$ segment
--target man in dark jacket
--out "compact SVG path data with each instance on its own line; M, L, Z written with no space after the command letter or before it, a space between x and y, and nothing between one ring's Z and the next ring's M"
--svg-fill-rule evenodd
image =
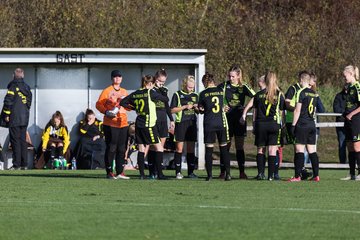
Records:
M8 90L4 100L3 112L4 120L8 123L10 140L13 152L13 166L9 169L16 170L20 168L26 169L27 165L27 150L26 133L29 120L29 112L32 100L32 95L30 87L23 81L24 75L24 69L17 68L14 72L14 77L12 81L7 85Z
M347 163L346 150L345 131L345 127L336 127L336 131L338 139L338 151L340 163ZM334 113L339 113L343 114L345 110L346 100L345 98L347 93L347 85L345 85L342 91L338 93L335 97L333 104L333 109ZM344 122L344 118L343 116L340 116L336 117L336 122Z

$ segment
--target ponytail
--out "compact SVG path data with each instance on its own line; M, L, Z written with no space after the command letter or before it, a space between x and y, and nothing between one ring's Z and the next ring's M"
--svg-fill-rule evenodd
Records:
M356 80L359 80L359 68L356 66L354 66L354 75Z
M349 65L345 67L344 71L347 71L352 73L355 79L355 80L359 80L359 70L357 66L353 65Z
M275 73L271 71L270 71L265 75L266 91L266 100L273 105L276 102L277 98L277 92L279 88L278 89L277 81L277 77Z
M213 83L215 80L214 81L214 76L208 72L206 72L204 76L203 74L202 81L205 86L208 86L209 83Z

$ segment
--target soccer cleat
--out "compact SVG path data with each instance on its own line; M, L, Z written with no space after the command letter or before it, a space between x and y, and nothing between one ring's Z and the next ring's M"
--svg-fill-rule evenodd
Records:
M176 174L176 179L183 179L184 176L183 176L180 172Z
M212 176L208 176L207 178L206 176L206 181L211 181L212 180Z
M106 177L108 179L113 180L117 179L114 174L114 173L111 172L107 174Z
M354 175L349 175L349 176L339 179L345 181L352 180L356 180L356 176Z
M231 181L231 177L230 174L227 174L225 177L225 181Z
M151 180L156 180L157 178L157 176L152 174L151 175L150 174L148 178Z
M301 181L301 177L293 177L289 179L288 178L288 182L300 182Z
M196 174L192 173L188 175L188 178L195 179L199 177L196 175Z
M312 172L308 171L307 169L303 168L301 171L301 180L307 180L307 179L312 177L313 176Z
M245 172L241 172L239 176L239 179L248 179L247 174L246 176Z
M266 178L264 174L262 173L260 174L259 174L254 178L257 180L265 180Z
M145 175L140 175L139 179L142 180L146 180L147 179Z
M282 179L280 177L279 174L274 174L274 180L275 180L277 181Z
M129 180L131 178L127 176L123 173L119 174L116 176L116 180L117 179Z
M318 176L311 178L310 181L317 182L321 181L320 180L320 177Z
M360 181L360 174L356 176L355 179L356 181Z
M158 180L168 180L168 178L164 175L159 175L158 178Z
M14 165L11 167L7 169L10 170L20 170L20 168L19 167L15 167Z
M225 177L225 173L223 172L221 172L218 178L220 179L224 179Z

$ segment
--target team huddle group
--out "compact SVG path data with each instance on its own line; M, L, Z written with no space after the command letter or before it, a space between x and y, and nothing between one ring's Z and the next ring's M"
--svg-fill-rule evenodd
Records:
M227 181L231 180L230 169L230 157L229 153L231 138L235 138L236 157L239 167L239 179L246 179L245 167L244 139L246 135L246 114L253 107L253 123L257 153L258 180L279 180L277 154L278 148L282 143L282 131L287 130L287 142L294 145L295 176L288 181L301 181L304 164L304 156L305 146L311 160L313 173L311 180L320 182L319 173L319 160L316 151L316 135L315 114L321 101L314 88L316 77L314 73L302 70L298 75L299 81L288 89L285 96L278 86L278 80L276 74L270 71L258 79L258 85L260 89L257 93L247 84L243 81L242 72L238 65L233 65L228 72L228 81L217 85L213 75L207 72L201 79L206 90L195 94L195 76L187 76L183 79L181 89L174 94L169 104L168 89L164 86L168 75L163 69L156 72L154 76L148 74L142 78L141 88L128 95L120 86L122 79L120 72L116 70L112 72L113 84L103 91L96 105L97 109L104 114L104 130L111 125L104 138L112 139L115 135L117 141L122 141L127 131L121 132L121 128L115 127L121 124L126 125L126 111L134 109L137 113L135 125L135 136L139 151L137 160L141 179L146 179L145 170L145 154L148 160L149 170L149 178L167 179L162 172L164 143L168 133L167 117L170 121L170 129L174 129L174 139L176 143L176 148L174 158L177 179L182 179L181 165L185 142L188 178L197 178L194 173L195 165L194 147L197 140L197 114L204 114L203 127L204 131L206 180L210 181L213 177L212 172L212 156L215 141L219 143L221 172L219 177ZM347 66L343 73L349 88L345 113L348 145L350 154L350 173L351 179L355 178L355 166L356 161L360 162L358 145L360 130L359 125L360 113L360 90L357 67ZM122 171L123 162L117 163L116 175L112 173L111 163L113 155L106 160L107 178L127 178ZM266 147L268 152L268 172L265 178ZM120 144L109 142L109 149L114 148ZM245 107L245 97L252 98ZM174 120L172 114L177 115Z
M125 159L129 135L127 111L135 110L137 114L135 125L135 138L138 149L137 162L141 179L168 179L162 172L164 144L169 132L173 132L176 147L174 157L176 179L183 179L181 171L182 156L186 145L187 177L197 178L194 172L196 161L194 150L197 139L197 114L204 114L203 127L204 131L206 180L212 180L213 145L218 141L220 153L220 178L226 181L231 180L229 151L232 136L235 140L236 158L239 168L239 179L246 179L245 166L244 140L246 136L246 116L249 110L253 108L253 131L257 148L256 160L258 172L256 180L279 180L279 147L284 144L284 135L286 135L286 144L294 144L294 155L295 175L287 181L296 182L303 180L304 154L306 148L312 165L312 181L320 182L319 171L319 160L316 151L316 126L315 121L316 113L322 104L319 96L316 91L316 76L313 72L301 71L298 75L298 82L290 87L284 94L279 87L276 72L269 71L257 80L259 89L257 93L243 81L242 72L239 66L233 64L228 72L228 80L217 85L213 75L207 72L201 80L205 88L200 94L195 92L196 78L190 75L184 77L180 90L174 93L169 102L168 90L165 86L167 74L163 68L152 75L143 76L141 80L141 88L129 94L121 85L123 79L120 70L111 71L112 84L103 90L96 104L96 108L104 115L103 123L93 118L95 113L91 112L92 120L83 131L87 131L92 124L96 124L95 129L99 129L98 125L102 125L106 146L104 159L107 179L130 179L124 173ZM350 175L347 179L356 180L356 164L360 167L360 98L359 69L354 66L346 66L342 72L347 86L346 105L344 114L347 145L349 152ZM4 107L5 119L9 120L11 106ZM147 158L149 175L145 175L145 158ZM265 166L266 158L268 163L267 178L265 174ZM251 100L245 105L246 96ZM112 164L115 158L115 170Z

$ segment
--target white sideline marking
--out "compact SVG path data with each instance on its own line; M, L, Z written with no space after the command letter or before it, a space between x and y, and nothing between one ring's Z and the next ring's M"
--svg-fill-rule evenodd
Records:
M304 208L248 208L236 206L212 205L187 205L165 204L139 203L119 202L110 202L104 203L101 204L116 205L123 206L146 207L170 207L168 208L179 207L184 208L188 207L206 209L222 209L245 210L275 210L284 211L307 212L314 212L335 213L359 214L360 214L360 210L353 210L331 209L314 209L308 208L310 209ZM97 201L92 203L88 202L77 203L71 202L63 202L41 201L1 201L0 206L7 205L14 203L27 204L48 205L54 205L67 203L73 205L98 205Z

